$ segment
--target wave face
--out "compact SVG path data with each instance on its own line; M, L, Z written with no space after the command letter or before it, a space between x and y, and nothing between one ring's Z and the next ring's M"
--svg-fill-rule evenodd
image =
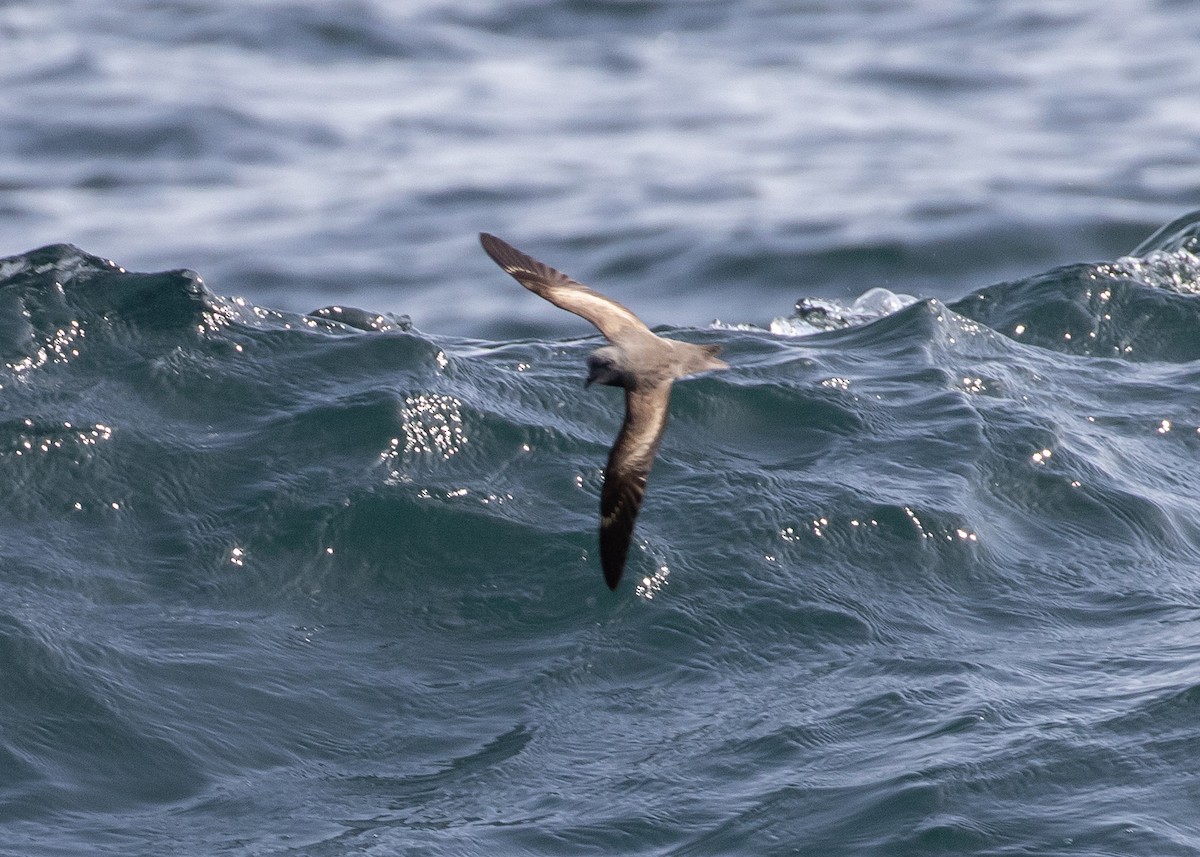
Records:
M0 260L0 756L0 817L10 853L429 853L815 854L1194 853L1194 766L1200 739L1200 484L1193 476L1200 444L1199 213L1171 224L1125 259L1065 268L984 289L955 303L875 301L805 337L726 327L668 333L723 346L731 371L680 382L621 591L611 596L600 577L595 534L602 463L619 421L619 392L582 389L583 362L596 340L481 342L428 335L401 318L336 307L300 316L217 296L191 271L135 274L65 245Z

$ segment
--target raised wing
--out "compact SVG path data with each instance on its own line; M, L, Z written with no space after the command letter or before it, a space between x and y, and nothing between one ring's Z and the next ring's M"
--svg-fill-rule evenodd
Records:
M600 545L601 561L607 586L615 590L622 575L634 526L646 489L647 479L659 447L667 422L671 382L666 382L647 389L626 390L626 416L609 456L601 498Z
M555 269L525 254L493 235L480 233L482 247L498 265L526 288L561 308L580 316L596 326L609 341L615 343L628 335L652 334L644 323L631 311L619 303L581 284Z

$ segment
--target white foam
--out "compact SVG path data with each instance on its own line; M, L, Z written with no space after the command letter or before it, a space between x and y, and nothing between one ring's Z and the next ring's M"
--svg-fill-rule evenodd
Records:
M899 311L916 302L918 298L905 294L895 293L883 288L872 288L848 304L835 299L805 298L797 301L795 313L791 316L774 318L768 325L768 331L779 336L798 337L865 324ZM710 327L727 330L762 330L759 326L746 323L727 323L716 320Z

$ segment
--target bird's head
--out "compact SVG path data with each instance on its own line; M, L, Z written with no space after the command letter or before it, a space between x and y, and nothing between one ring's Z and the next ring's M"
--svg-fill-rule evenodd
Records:
M617 349L611 346L606 346L598 349L587 357L588 373L585 387L594 383L622 387L629 386L629 375L621 366Z

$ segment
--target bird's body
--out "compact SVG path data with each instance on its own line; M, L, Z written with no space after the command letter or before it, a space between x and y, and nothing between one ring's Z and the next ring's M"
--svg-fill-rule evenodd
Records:
M498 265L531 291L562 308L578 315L595 325L610 343L589 354L587 385L598 383L625 388L626 416L609 455L601 497L600 541L602 565L608 587L615 589L622 574L634 524L644 496L647 480L668 421L670 390L675 379L699 372L728 368L718 357L719 346L702 346L657 336L629 309L514 248L486 232L480 236L483 248Z

